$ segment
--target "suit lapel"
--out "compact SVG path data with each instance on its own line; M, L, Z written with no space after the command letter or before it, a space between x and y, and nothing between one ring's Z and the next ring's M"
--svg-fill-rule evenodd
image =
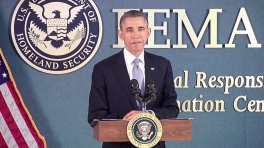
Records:
M155 68L154 61L155 60L151 59L150 55L146 52L145 53L145 58L144 56L145 60L145 85L147 89L147 83L149 79L152 79L152 81L155 74Z
M136 111L138 109L135 98L134 97L132 93L131 87L130 80L127 70L123 53L123 50L117 54L117 57L114 62L113 69L117 77L118 81L122 87L126 94L131 104Z

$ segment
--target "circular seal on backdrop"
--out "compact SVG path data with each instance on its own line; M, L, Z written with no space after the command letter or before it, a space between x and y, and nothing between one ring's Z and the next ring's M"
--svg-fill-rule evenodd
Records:
M145 113L141 113L132 118L128 123L127 128L127 135L130 142L135 146L141 148L149 148L154 146L160 141L162 134L162 126L159 120L154 116L150 114Z
M24 61L34 68L45 73L56 74L63 74L72 72L82 67L89 62L98 50L102 36L102 22L100 14L94 2L90 0L20 0L15 9L12 17L11 26L11 34L13 43L17 51Z

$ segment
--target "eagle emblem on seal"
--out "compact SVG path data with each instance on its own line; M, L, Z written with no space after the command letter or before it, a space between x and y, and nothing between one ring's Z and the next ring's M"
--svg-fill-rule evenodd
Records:
M138 122L137 126L139 133L138 132L137 137L143 139L141 140L145 140L150 139L150 138L153 133L154 132L150 132L151 130L152 125L148 122L147 121L143 121L139 123Z
M74 42L80 39L84 38L86 32L86 28L85 28L82 20L78 17L79 13L83 10L85 5L84 4L76 6L69 7L65 6L63 11L58 9L56 9L56 4L50 5L54 7L52 12L46 12L44 7L40 5L30 2L29 3L29 8L33 11L31 12L35 13L38 19L30 21L29 36L30 40L34 43L35 47L42 43L47 49L47 44L50 44L53 48L57 49L62 47L63 46L69 48L74 44Z
M90 0L81 0L83 1L75 0L19 0L14 10L11 21L11 35L14 46L16 50L23 60L28 64L39 71L51 74L63 74L75 71L87 64L92 58L98 50L102 39L103 26L100 13L94 1Z

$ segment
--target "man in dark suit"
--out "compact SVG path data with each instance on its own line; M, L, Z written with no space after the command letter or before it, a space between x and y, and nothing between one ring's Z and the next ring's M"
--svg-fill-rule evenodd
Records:
M139 110L131 89L130 79L133 79L132 72L134 58L139 58L139 66L143 73L145 86L149 79L153 80L156 90L157 88L156 96L156 100L147 105L147 112L154 115L159 119L174 118L178 117L179 109L176 102L177 95L174 88L172 68L170 62L164 58L144 51L144 47L146 43L151 31L148 27L148 22L143 12L132 10L125 13L120 20L120 29L118 32L118 36L124 41L125 47L122 51L108 58L103 60L95 65L93 71L91 89L89 99L88 123L90 123L95 119L122 119L128 121L136 115L143 112ZM128 142L123 143L103 143L103 148L131 148L135 146ZM159 142L154 148L165 148L165 142Z

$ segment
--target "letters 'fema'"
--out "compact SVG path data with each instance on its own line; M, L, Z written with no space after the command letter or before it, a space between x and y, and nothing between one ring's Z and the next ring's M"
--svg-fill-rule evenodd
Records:
M148 42L145 48L178 48L182 49L184 48L188 48L188 45L183 43L183 29L185 28L187 33L189 36L194 48L198 48L199 44L201 40L204 35L206 29L208 29L210 33L209 35L210 39L208 44L204 44L205 48L235 48L235 44L233 42L235 36L240 35L246 35L248 38L250 43L246 44L248 48L261 48L261 44L259 44L257 40L245 8L240 8L236 20L234 20L235 24L233 27L233 31L230 27L230 36L229 40L227 44L222 44L218 43L218 18L222 12L222 9L209 9L208 13L204 22L199 32L197 34L194 30L194 28L186 13L189 10L181 9L143 9L142 11L146 13L148 17L148 22L152 32L148 40ZM177 25L177 32L174 33L170 32L171 34L175 34L176 39L166 39L164 44L159 44L155 43L155 31L162 31L162 36L166 37L169 31L168 28L168 21L162 21L160 26L155 25L158 21L154 18L158 13L165 14L166 19L170 19L173 15L178 16L176 21ZM130 9L113 9L112 12L117 13L118 23L123 13ZM117 44L113 44L113 48L123 48L124 46L122 40L118 38ZM243 30L239 30L238 25L241 24L246 28ZM177 42L174 44L171 43L171 40Z

